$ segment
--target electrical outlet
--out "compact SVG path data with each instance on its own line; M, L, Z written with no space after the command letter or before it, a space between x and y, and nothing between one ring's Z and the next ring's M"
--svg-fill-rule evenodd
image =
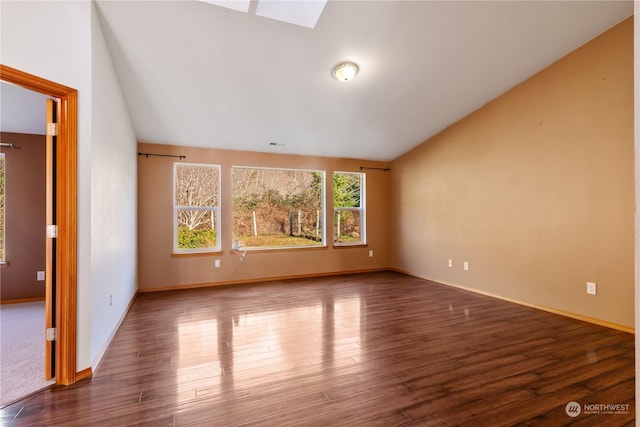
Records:
M463 269L466 271L470 270L469 269L469 262L465 261L463 264Z
M373 257L374 256L374 252L373 250L369 250L369 257Z
M453 267L453 261L454 260L450 259L448 261L448 267L451 267L449 268Z
M219 268L221 267L221 263L220 259L215 259L214 263L215 267L215 268Z
M109 300L109 305L112 306L112 295L110 295Z
M587 294L594 295L596 295L597 288L595 282L587 282Z

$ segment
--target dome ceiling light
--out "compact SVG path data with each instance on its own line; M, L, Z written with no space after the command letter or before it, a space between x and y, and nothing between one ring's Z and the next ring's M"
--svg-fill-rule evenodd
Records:
M332 74L335 79L343 82L347 82L353 79L359 71L359 67L355 63L351 62L343 62L334 67Z

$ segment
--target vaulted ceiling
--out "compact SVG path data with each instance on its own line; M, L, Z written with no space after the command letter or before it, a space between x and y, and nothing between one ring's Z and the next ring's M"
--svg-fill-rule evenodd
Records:
M313 29L259 16L255 0L249 1L248 13L198 1L121 1L97 0L97 11L139 142L298 154L383 160L393 160L632 14L634 2L596 1L328 1ZM345 60L357 62L361 72L349 83L338 82L330 76L333 66Z

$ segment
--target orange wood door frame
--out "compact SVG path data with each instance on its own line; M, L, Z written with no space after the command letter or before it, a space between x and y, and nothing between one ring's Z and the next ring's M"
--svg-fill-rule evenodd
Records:
M56 164L56 213L58 229L58 237L56 243L56 305L55 309L56 313L57 339L55 343L55 377L58 384L68 385L76 382L77 310L76 306L77 296L77 101L77 90L62 85L21 71L5 65L0 64L0 80L59 99L57 116L58 122Z

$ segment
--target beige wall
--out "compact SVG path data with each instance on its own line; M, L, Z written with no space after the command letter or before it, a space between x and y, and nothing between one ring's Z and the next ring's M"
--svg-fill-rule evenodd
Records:
M630 18L514 88L394 162L392 168L391 266L415 275L539 306L550 308L632 328L634 324L634 263L633 22ZM586 281L597 282L598 296L586 295ZM469 271L463 271L463 261L469 261ZM448 259L453 259L453 268L448 268Z
M5 153L5 182L6 260L9 266L0 270L0 297L2 301L41 298L45 297L45 281L37 281L37 271L44 271L46 266L45 254L46 204L45 136L10 133L2 132L1 141L15 144L16 149L2 148L1 152Z
M296 249L265 251L250 251L242 265L233 271L240 261L238 255L231 253L231 166L274 167L325 170L328 182L334 171L360 171L360 166L377 167L389 167L387 163L355 160L270 154L159 145L139 143L139 152L186 155L184 162L220 164L222 168L221 233L223 253L202 255L172 255L172 184L174 158L138 156L138 239L139 290L146 290L212 283L224 283L354 271L384 269L389 268L389 189L390 173L381 171L367 171L367 246L344 248ZM331 236L333 206L327 203L327 227L329 240ZM327 185L327 200L332 200L331 185ZM220 259L222 268L214 268L214 259ZM374 257L368 257L368 250L374 250Z

